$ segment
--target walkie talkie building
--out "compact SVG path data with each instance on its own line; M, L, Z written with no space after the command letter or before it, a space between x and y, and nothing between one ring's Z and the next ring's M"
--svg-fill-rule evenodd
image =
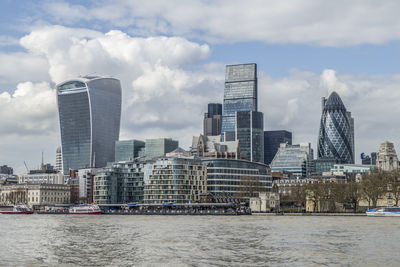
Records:
M119 138L121 111L121 87L119 79L94 76L86 76L79 78L66 81L57 85L57 97L60 125L62 150L63 168L63 173L67 175L70 169L76 169L92 167L104 167L108 162L114 162L115 143Z
M318 158L333 158L339 160L339 162L353 164L354 162L354 120L351 116L351 113L347 111L340 97L336 92L332 92L328 99L322 98L322 112L318 143Z

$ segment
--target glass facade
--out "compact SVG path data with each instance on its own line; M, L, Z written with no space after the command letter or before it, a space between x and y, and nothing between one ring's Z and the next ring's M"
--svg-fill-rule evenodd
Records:
M269 164L271 163L279 148L281 143L288 143L290 146L292 143L292 133L288 131L282 130L278 130L274 131L264 131L264 162L265 164Z
M126 161L132 160L133 159L139 157L139 151L143 148L145 147L145 142L137 140L122 140L120 141L116 141L115 146L115 162Z
M347 112L342 100L336 92L332 92L328 99L322 98L322 104L323 108L320 127L318 143L318 158L333 158L337 159L342 163L354 163L354 122L350 112Z
M299 178L305 178L312 172L313 168L313 151L310 143L301 143L303 144L295 145L281 144L279 149L270 165L272 172L288 172Z
M212 103L208 104L208 113L205 113L204 116L203 128L203 132L205 136L213 136L220 135L221 133L222 113L222 104L215 103Z
M222 159L203 159L202 162L207 168L207 192L217 196L235 196L248 189L245 184L242 184L243 178L254 178L262 185L262 189L266 192L270 192L272 184L272 176L268 175L267 165L260 163L252 162L244 160Z
M179 142L175 140L167 138L160 138L158 139L146 139L145 150L145 156L150 159L152 158L165 156L165 154L171 152L179 147Z
M223 141L234 141L235 123L235 113L238 111L257 111L257 68L256 64L241 64L239 65L230 65L226 66L225 86L223 107L222 126L222 135Z
M257 162L264 162L264 143L263 120L263 113L254 111L240 111L236 113L236 135L235 139L239 141L240 154L245 156L247 160Z
M57 86L57 96L60 124L63 164L63 170L64 174L68 174L70 169L78 169L92 167L104 167L109 162L114 161L115 145L115 141L119 139L121 108L121 88L119 80L113 78L91 77L84 77L76 80L64 82Z

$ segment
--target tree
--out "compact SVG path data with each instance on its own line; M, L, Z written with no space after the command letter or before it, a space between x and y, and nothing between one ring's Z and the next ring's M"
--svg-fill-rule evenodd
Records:
M358 206L359 201L362 199L363 195L362 189L360 183L359 183L354 180L350 180L346 185L345 190L345 200L346 202L351 204L354 212L357 212Z
M369 173L364 174L362 180L361 184L362 192L363 192L365 197L368 202L368 208L372 207L371 206L375 207L377 206L377 202L382 196L386 191L386 185L385 172L376 168Z
M236 197L243 198L258 197L258 193L261 192L266 192L266 189L264 185L259 181L259 177L257 176L243 176L240 178L239 185L239 190L235 195Z
M400 170L397 169L392 171L387 175L387 183L391 185L391 189L390 191L395 202L395 206L398 206L400 201Z

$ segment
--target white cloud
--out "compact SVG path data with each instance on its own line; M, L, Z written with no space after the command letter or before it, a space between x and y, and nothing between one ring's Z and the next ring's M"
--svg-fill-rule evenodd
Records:
M39 74L48 71L46 75L41 74L44 82L24 82L24 78L32 76L23 76L13 92L0 91L0 133L2 137L0 143L0 162L20 165L22 156L34 165L40 161L40 151L45 150L45 155L50 155L48 161L54 161L54 152L59 143L59 134L55 92L50 85L83 74L96 72L100 74L110 74L121 80L123 89L123 101L121 139L131 138L142 139L160 137L170 137L179 139L182 147L188 148L192 136L201 133L203 115L209 102L222 102L223 94L224 64L218 63L200 64L210 53L210 46L189 41L183 38L153 37L146 38L132 37L120 31L111 31L105 34L96 31L68 28L60 26L47 27L35 30L20 40L28 52L18 54L22 63L34 58L38 63ZM328 69L320 73L306 72L294 69L286 77L274 78L260 71L259 76L259 108L264 114L266 130L287 129L292 131L296 142L310 141L315 149L321 112L320 98L337 89L344 103L355 119L357 153L376 151L381 141L388 140L396 143L400 127L395 123L400 109L394 99L400 99L400 75L346 75ZM3 57L16 55L3 53Z
M274 1L256 0L250 2L235 0L199 1L136 1L115 0L111 1L95 1L88 7L81 5L72 5L62 1L50 1L43 5L43 9L53 18L53 22L59 23L59 21L71 24L89 21L105 21L115 27L125 27L145 36L163 34L168 34L203 40L210 42L226 42L259 41L271 43L300 43L333 46L355 45L364 43L377 44L400 39L398 12L400 8L400 2L395 0L382 2L372 1L347 1L343 0L324 2L313 0Z

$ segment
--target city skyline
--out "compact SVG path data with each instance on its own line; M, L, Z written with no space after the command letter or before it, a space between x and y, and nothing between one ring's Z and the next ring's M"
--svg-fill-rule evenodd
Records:
M208 103L221 102L223 98L225 65L254 62L258 67L258 110L264 113L264 130L287 130L293 133L293 143L310 142L316 152L320 114L320 98L336 90L355 119L356 163L361 152L376 152L385 140L393 142L398 151L400 126L392 125L391 121L396 121L398 108L393 100L398 98L398 51L399 35L396 29L396 17L391 11L397 8L386 5L379 9L367 2L359 13L355 12L357 5L347 4L345 8L351 16L313 2L309 6L286 10L279 4L270 6L270 10L279 12L283 20L275 20L264 4L257 2L257 11L237 7L239 3L228 3L219 16L209 15L210 24L200 23L206 11L220 5L202 2L196 3L200 15L184 17L178 23L171 9L188 10L187 3L179 7L174 1L167 7L159 3L138 9L135 2L124 4L114 0L106 4L88 3L81 5L74 1L66 2L27 1L22 4L5 1L2 5L2 18L0 22L0 57L3 63L0 69L0 104L1 120L0 163L12 166L18 174L25 171L24 161L32 168L39 165L41 150L45 155L45 161L54 163L56 149L60 144L55 93L55 84L71 78L92 73L112 76L121 80L123 93L121 133L120 139L139 139L169 137L179 140L182 147L187 149L193 136L202 132L202 120ZM244 13L237 21L251 17L243 27L223 27L230 15L227 11L231 6ZM330 12L328 18L313 18L317 21L300 21L303 30L294 36L291 31L303 14L318 13ZM381 24L367 20L375 14L386 17L385 23ZM115 16L106 16L104 11L111 8L125 12L114 12ZM319 22L321 28L317 31L311 26ZM125 19L143 17L142 22ZM284 20L293 17L288 24L282 24ZM272 21L276 29L266 26ZM166 11L157 17L159 9ZM367 31L378 26L373 33ZM335 24L340 19L344 24ZM218 17L221 23L214 23Z

